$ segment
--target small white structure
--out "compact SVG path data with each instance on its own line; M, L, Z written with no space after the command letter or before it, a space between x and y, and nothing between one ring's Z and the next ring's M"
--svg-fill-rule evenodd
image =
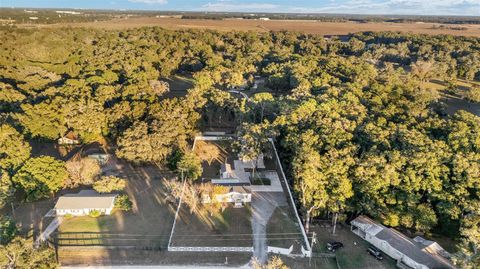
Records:
M73 11L68 11L56 10L58 11L54 11L58 14L66 14L75 15L79 15L83 13L79 12Z
M58 144L61 145L76 145L80 143L80 142L77 135L72 131L69 131L62 137L58 139Z
M426 240L420 237L415 238L414 240L395 230L382 225L365 216L360 216L351 221L351 230L356 234L383 252L397 261L397 267L408 269L436 269L444 268L446 269L455 268L446 257L448 253L436 243L432 241Z
M110 155L106 153L93 153L95 154L91 154L87 155L87 157L94 160L98 162L98 164L103 165L107 163L110 158Z
M244 203L250 203L252 198L251 189L247 186L230 186L229 192L224 194L217 194L212 198L207 195L203 197L203 203L210 203L214 202L223 203L234 203L234 207L239 208L243 207Z
M61 216L69 214L75 216L83 216L88 215L92 211L96 210L105 215L110 215L114 207L114 202L117 195L113 194L100 194L92 190L83 190L76 194L67 194L59 198L54 208L54 210L57 216Z
M231 167L231 164L227 163L221 165L220 173L220 177L223 179L232 179L237 178L237 177Z

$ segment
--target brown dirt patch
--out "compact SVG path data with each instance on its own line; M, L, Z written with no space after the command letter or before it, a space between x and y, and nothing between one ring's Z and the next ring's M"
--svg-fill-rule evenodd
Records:
M388 22L376 23L336 22L322 22L310 20L274 20L268 21L235 19L217 20L191 19L167 18L136 17L125 19L116 19L107 21L80 23L71 23L47 25L38 25L36 26L19 24L20 27L60 27L68 26L73 27L83 27L119 30L149 26L157 26L169 29L206 29L224 31L230 31L234 30L245 31L257 31L261 32L285 30L324 35L345 35L351 33L367 31L396 31L420 34L449 34L457 36L480 36L480 26L467 24L455 25L458 27L465 27L467 30L455 30L437 27L442 24L434 23L386 23Z

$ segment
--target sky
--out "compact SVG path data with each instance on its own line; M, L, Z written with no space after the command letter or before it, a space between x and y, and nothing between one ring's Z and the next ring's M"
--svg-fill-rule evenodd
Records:
M392 14L415 15L457 15L480 16L480 0L305 0L301 1L295 0L0 0L0 7L26 7L49 8L71 8L104 9L156 10L171 11L197 11L242 12L284 12L307 13L330 13L353 14Z

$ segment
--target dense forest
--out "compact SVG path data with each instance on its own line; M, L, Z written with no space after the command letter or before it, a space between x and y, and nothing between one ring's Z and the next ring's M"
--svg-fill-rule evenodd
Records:
M444 81L453 90L459 80L480 80L480 38L415 35L392 33L365 33L348 36L348 40L288 32L257 33L253 32L170 31L159 28L143 28L121 31L82 29L26 29L2 28L0 45L0 203L5 205L15 192L24 194L26 200L38 200L64 187L67 174L61 161L50 157L32 157L30 143L56 140L72 130L86 143L106 139L116 150L117 156L136 163L153 163L171 168L171 162L187 152L193 135L211 127L234 127L242 142L242 153L253 155L261 151L267 136L273 136L276 140L302 216L309 221L309 216L324 218L337 213L345 219L360 214L367 214L390 226L424 233L435 232L459 239L454 261L461 267L473 268L480 260L480 117L465 111L447 114L439 92L425 83L433 79ZM192 88L179 95L174 95L173 80L177 75L192 81ZM480 89L472 85L464 94L471 102L479 101ZM247 100L231 94L227 90L241 87L250 94ZM259 79L265 80L259 88L254 87Z

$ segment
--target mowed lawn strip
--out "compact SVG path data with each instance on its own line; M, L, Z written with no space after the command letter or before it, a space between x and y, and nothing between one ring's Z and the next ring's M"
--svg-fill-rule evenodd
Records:
M186 206L182 205L176 224L172 240L172 246L183 247L191 247L195 246L202 247L251 247L253 244L252 238L251 217L251 209L248 207L238 208L228 207L225 211L220 214L215 216L211 216L207 214L191 213Z

